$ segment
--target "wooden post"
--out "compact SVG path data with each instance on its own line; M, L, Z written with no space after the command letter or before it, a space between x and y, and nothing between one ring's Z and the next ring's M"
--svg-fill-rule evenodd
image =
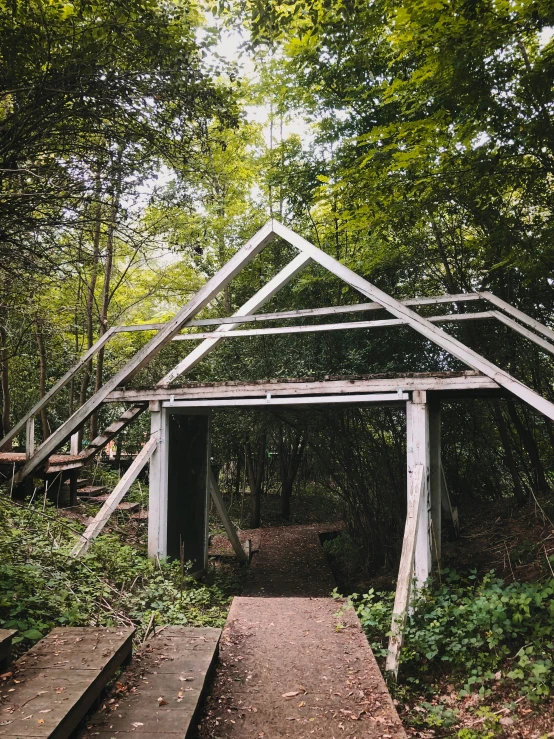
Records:
M35 416L30 416L26 422L26 459L30 459L34 452L35 446Z
M167 427L167 412L159 401L152 401L150 405L151 425L151 437L157 438L158 444L151 458L150 464L149 487L148 543L148 556L152 558L165 557L167 553L167 445L166 441Z
M71 436L70 441L70 453L73 457L79 455L79 431Z
M412 478L417 465L423 465L423 502L421 506L415 552L415 577L418 587L424 586L431 572L432 559L431 555L430 524L429 469L430 463L429 430L429 411L425 391L413 391L412 400L406 403L408 491L412 490Z
M430 495L431 517L431 545L433 562L440 563L441 558L442 502L441 439L441 412L440 399L434 399L429 401L429 430L430 452Z
M73 507L77 505L77 481L79 474L80 469L76 469L69 472L69 506Z
M408 495L408 502L406 522L392 619L389 643L385 669L386 675L393 680L397 680L403 637L403 633L407 616L414 573L414 558L417 542L417 537L421 512L424 508L424 493L425 489L424 468L423 464L418 464L413 468Z

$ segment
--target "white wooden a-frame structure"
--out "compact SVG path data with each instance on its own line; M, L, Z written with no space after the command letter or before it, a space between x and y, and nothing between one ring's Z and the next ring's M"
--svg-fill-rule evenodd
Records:
M78 555L96 535L144 465L150 460L149 552L153 556L175 555L175 534L183 547L178 504L171 502L172 470L171 437L188 448L197 445L195 456L181 460L180 477L189 469L197 469L189 483L197 488L195 535L201 546L195 557L201 565L207 551L206 491L210 488L239 556L244 556L208 466L209 435L206 411L215 406L311 403L395 403L405 405L407 421L408 511L388 666L393 673L397 671L402 628L413 574L417 583L423 583L429 575L434 554L440 557L440 525L442 508L448 513L440 461L440 393L485 391L510 394L554 421L554 404L440 328L437 324L465 320L496 319L548 352L554 354L554 331L488 292L436 296L398 301L281 223L272 219L261 229L218 271L168 323L115 327L109 330L0 441L0 449L26 428L26 458L15 473L13 483L19 483L49 463L55 451L72 438L70 464L85 463L148 407L151 414L151 439L75 548ZM224 340L254 335L376 328L399 325L408 326L471 368L469 372L435 376L331 382L244 384L239 387L176 388L170 384L195 366ZM142 330L157 331L132 359L35 449L33 418L116 333ZM362 304L261 314L256 312L311 262L321 265L371 301ZM233 315L219 319L195 320L195 316L257 255L278 237L297 249L298 255ZM170 342L177 340L202 340L180 363L148 390L125 389L127 382ZM384 320L235 330L242 324L369 311L383 308L393 316ZM80 428L101 405L108 402L129 403L128 409L80 454L73 443ZM422 317L413 308L422 305L465 302L476 300L485 301L500 310ZM183 329L202 326L212 329L202 333L180 333ZM173 549L168 544L169 531L173 525Z

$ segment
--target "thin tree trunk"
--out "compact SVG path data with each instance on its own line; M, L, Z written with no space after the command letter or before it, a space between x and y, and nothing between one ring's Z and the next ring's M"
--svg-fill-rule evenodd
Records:
M259 443L257 452L253 450L251 444L247 443L246 465L251 495L251 513L250 528L259 528L261 521L261 499L262 485L265 468L265 435Z
M35 334L39 356L40 375L39 378L39 397L42 399L46 393L47 363L45 343L43 333L43 327L38 317L35 326ZM40 416L43 442L50 434L50 428L47 416L47 412L44 406L40 412Z
M525 505L528 501L528 494L524 491L514 457L512 451L507 425L498 402L494 402L494 413L504 452L505 461L509 472L512 478L514 489L514 494L517 504L521 506Z
M100 251L101 228L102 222L101 183L100 178L101 166L98 162L96 186L96 191L97 203L95 217L95 226L93 238L93 249L91 261L91 272L89 281L86 287L87 292L85 313L86 329L87 349L91 348L94 342L93 327L93 315L95 299L95 292L98 275ZM83 373L80 391L80 405L83 405L87 399L87 393L92 372L93 364L91 359L86 364ZM83 430L82 427L79 431L79 449L82 445Z
M520 418L516 407L513 402L508 402L508 410L512 421L517 432L530 459L532 465L537 491L541 493L550 493L551 489L546 479L544 470L535 441L529 431Z
M0 328L0 333L1 347L0 352L2 400L3 401L1 418L2 428L2 438L11 428L11 401L9 381L9 369L7 343L7 333L3 324ZM12 440L5 446L4 451L12 451Z

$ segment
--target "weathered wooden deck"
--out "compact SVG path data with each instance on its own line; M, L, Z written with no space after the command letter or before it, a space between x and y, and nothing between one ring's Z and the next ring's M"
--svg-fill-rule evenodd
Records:
M119 668L131 658L133 628L111 628L77 627L73 628L55 628L15 663L13 680L3 682L0 692L0 737L51 739L67 739L75 729Z
M124 689L112 700L106 701L87 723L86 729L79 735L81 739L125 739L133 734L140 739L151 739L169 735L175 739L182 739L189 736L194 726L196 713L213 663L217 655L221 629L173 626L162 629L159 634L150 639L139 653L135 654L132 664L118 680Z

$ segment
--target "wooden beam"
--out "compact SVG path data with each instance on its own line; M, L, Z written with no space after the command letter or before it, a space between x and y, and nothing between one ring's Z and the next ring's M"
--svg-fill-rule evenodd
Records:
M367 303L308 309L303 309L242 316L236 315L216 318L202 319L197 319L187 322L186 327L216 326L229 323L234 324L313 317L371 311L384 309L378 302ZM476 293L463 293L405 299L400 301L404 305L416 306L433 305L480 300L480 295ZM149 323L151 324L125 325L116 327L116 332L130 332L158 330L163 327L164 323Z
M116 331L116 328L111 328L87 351L85 352L75 365L58 380L52 387L19 421L0 441L0 451L12 439L25 428L27 420L37 415L48 403L78 372L111 338Z
M430 468L429 408L426 398L426 392L414 391L411 402L406 403L406 438L407 461L407 490L411 491L414 472L421 464L423 468L423 491L424 501L420 509L420 514L414 559L415 578L419 587L423 587L431 574L432 563L430 529L430 492L429 488Z
M234 316L245 316L253 313L270 300L274 295L300 272L309 263L310 258L302 254L294 259L251 298L236 312ZM157 387L166 387L179 376L190 370L219 344L226 334L233 331L238 324L226 324L222 326L200 345L189 354L173 369L168 373L157 383Z
M210 465L209 470L209 480L211 496L219 516L225 528L229 540L238 559L243 563L248 563L248 558L242 547L235 528L231 520L222 496L220 492L217 480Z
M161 403L155 402L150 404L151 436L159 441L150 463L149 478L148 557L153 559L167 556L167 521L168 499L168 455L167 432L167 411L161 407Z
M83 463L87 463L97 454L102 450L104 446L128 426L146 410L146 404L136 404L126 410L91 442L86 448L78 454L83 459Z
M421 510L424 506L424 465L417 465L414 469L409 492L407 514L393 612L385 671L386 675L393 680L397 681L403 637L408 610L413 577L415 548Z
M14 483L18 482L32 472L82 425L104 401L109 394L119 386L123 385L152 359L181 330L185 323L195 315L204 307L232 280L234 276L275 238L271 220L251 238L194 296L164 327L127 362L123 368L105 382L103 386L68 419L45 441L38 448L33 456L14 477Z
M29 416L26 421L26 442L25 446L26 454L26 458L29 459L34 452L35 446L35 416Z
M520 310L514 307L505 301L488 291L481 291L476 293L482 298L501 309L508 314L529 326L539 333L541 333L552 341L554 341L554 330L547 327L537 320L532 318Z
M497 311L492 311L492 313L496 319L506 325L551 354L554 354L554 344L553 344L538 336L510 318Z
M309 405L351 403L357 404L370 403L382 403L386 404L404 402L409 399L409 394L400 392L398 393L369 393L365 394L313 396L309 398L303 397L272 397L270 393L267 398L248 398L201 400L171 400L163 402L163 408L201 408L247 406L276 406Z
M307 255L358 291L379 303L397 318L405 319L408 325L429 340L472 368L488 376L500 385L550 419L554 421L554 404L537 393L438 327L369 282L309 242L278 222L273 220L273 228L275 233Z
M470 371L463 373L452 373L453 376L434 376L425 374L421 376L361 378L334 380L304 380L291 382L275 380L262 382L246 383L232 382L228 383L198 384L183 387L135 389L133 388L116 390L107 397L108 402L122 402L169 401L172 396L174 400L213 399L263 397L270 393L272 397L283 396L310 396L361 393L387 393L403 391L423 390L441 392L465 392L494 390L498 391L501 387L487 377Z
M338 323L332 324L322 324L253 329L234 331L228 330L220 338L240 338L267 335L294 334L356 329L368 329L404 325L408 325L407 321L400 319L384 319L382 320ZM444 315L431 317L427 320L434 322L454 322L494 318L493 312L478 312L474 313ZM173 341L211 339L218 338L220 331L215 332L203 332L183 334L179 334L173 338Z
M72 549L71 556L78 557L86 552L92 540L98 536L117 507L152 455L157 445L158 441L155 437L151 437L142 448L140 452L120 480L85 531Z
M442 513L442 485L441 462L441 408L440 399L434 397L429 402L429 429L430 463L429 485L430 489L431 527L431 546L433 563L440 564L441 559Z

